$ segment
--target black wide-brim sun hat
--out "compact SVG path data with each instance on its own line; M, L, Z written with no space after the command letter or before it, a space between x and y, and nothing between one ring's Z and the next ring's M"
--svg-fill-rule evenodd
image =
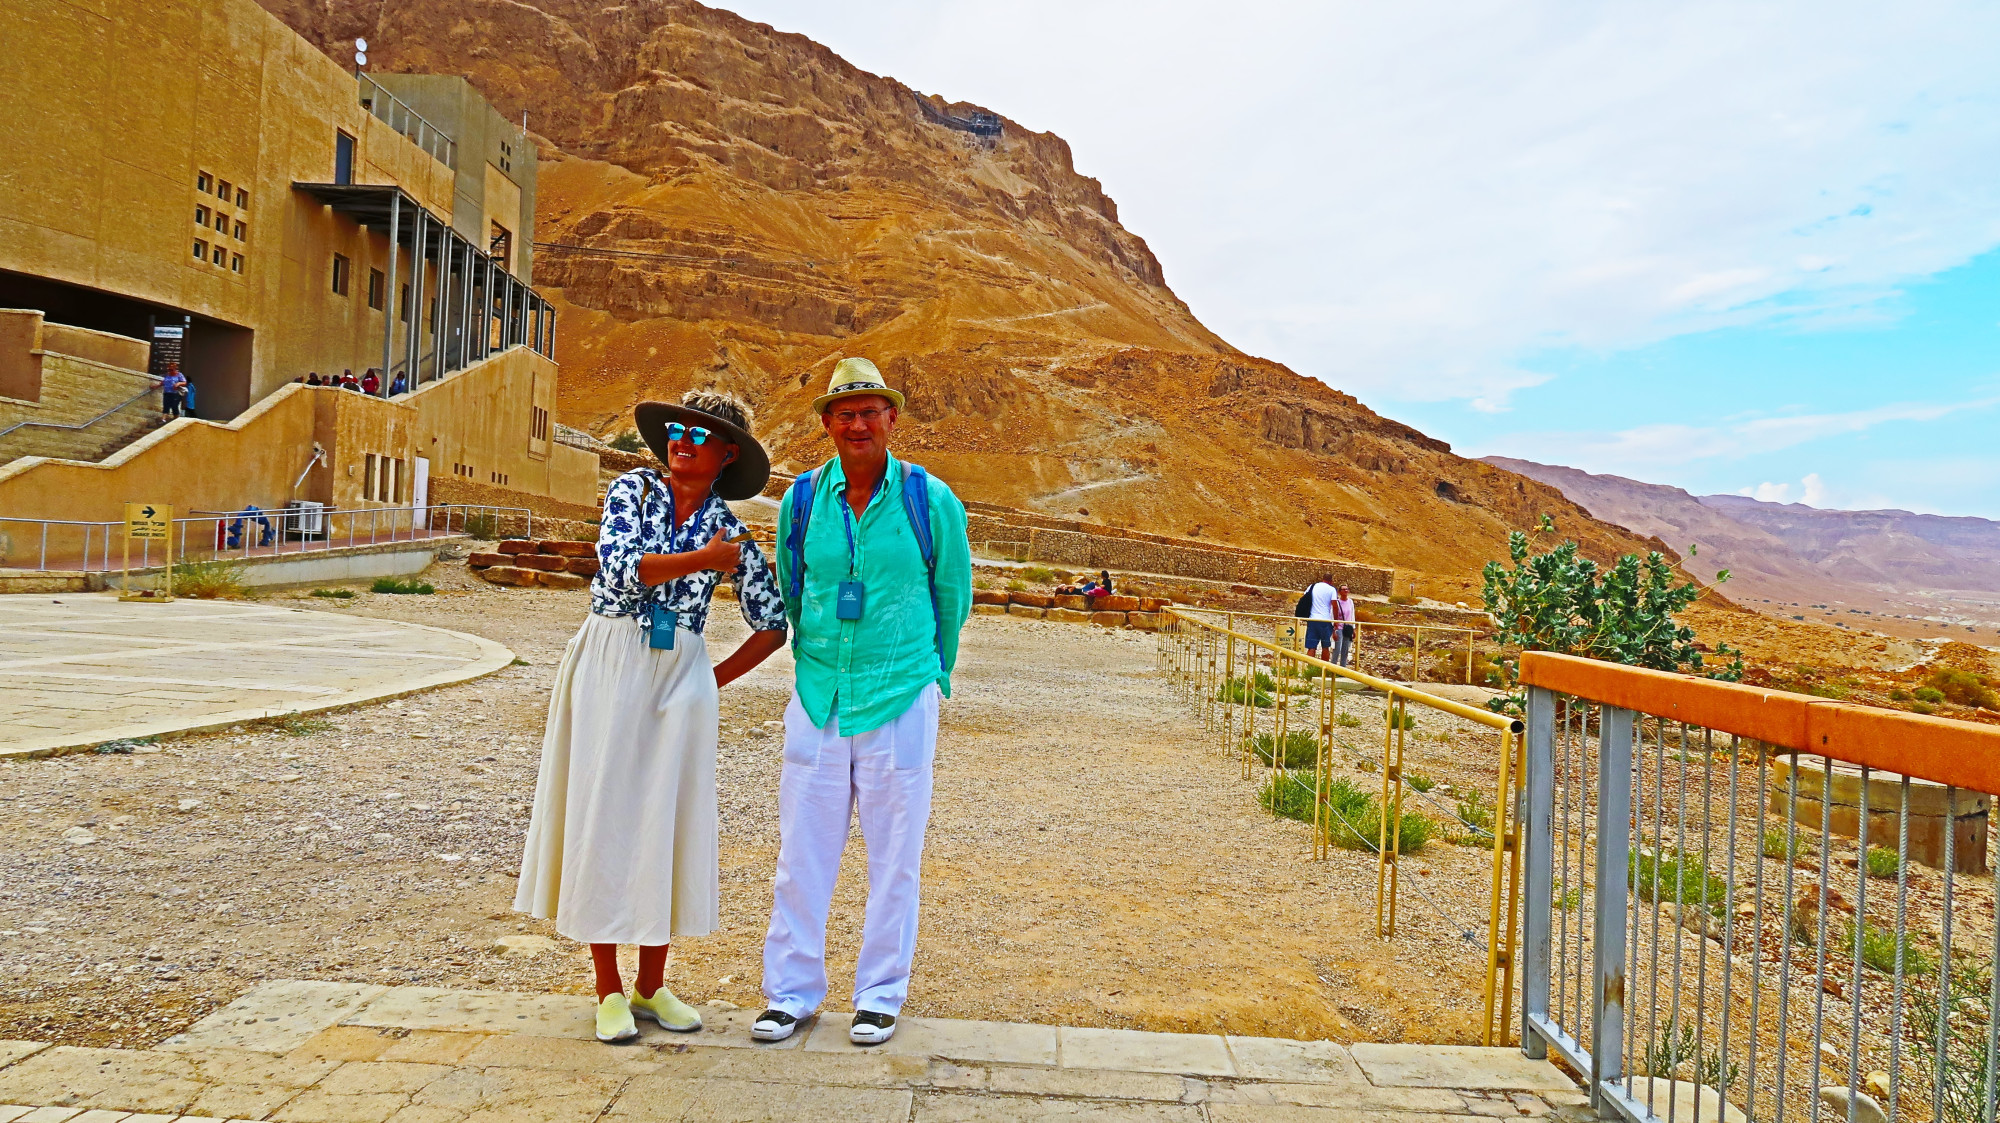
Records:
M675 421L687 426L704 428L738 447L738 457L720 471L714 488L716 494L726 500L743 500L759 495L770 479L769 454L749 432L727 420L689 406L659 402L644 402L635 407L634 418L639 434L663 466L669 463L666 427Z

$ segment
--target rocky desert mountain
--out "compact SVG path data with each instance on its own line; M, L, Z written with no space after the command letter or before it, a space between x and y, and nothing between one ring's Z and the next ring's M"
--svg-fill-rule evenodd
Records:
M560 307L561 420L601 435L625 429L633 403L712 381L735 387L757 404L775 460L792 468L819 462L830 450L806 406L841 355L871 356L909 399L901 445L972 498L1163 532L1335 556L1462 578L1502 551L1505 533L1548 511L1595 556L1656 545L1591 517L1552 487L1471 459L1323 384L1238 351L1205 327L1168 286L1165 269L1058 137L856 68L812 40L684 0L603 6L571 0L447 0L416 6L369 0L261 0L268 8L335 57L364 35L376 70L464 74L507 116L526 112L541 153L535 283Z

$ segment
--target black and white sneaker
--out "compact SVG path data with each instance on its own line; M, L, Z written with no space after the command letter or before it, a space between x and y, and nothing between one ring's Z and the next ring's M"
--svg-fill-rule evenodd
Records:
M800 1019L774 1008L767 1010L758 1016L751 1028L751 1035L754 1040L765 1042L775 1042L787 1039L795 1032Z
M870 1011L856 1011L849 1032L850 1041L856 1045L869 1046L884 1043L892 1037L895 1031L896 1019L894 1015Z

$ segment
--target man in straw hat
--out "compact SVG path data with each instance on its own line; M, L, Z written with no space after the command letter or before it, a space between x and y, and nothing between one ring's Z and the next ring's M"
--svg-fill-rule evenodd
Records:
M907 993L917 930L921 852L929 813L940 698L949 694L960 629L971 611L971 568L964 507L945 483L890 455L888 447L903 400L867 359L847 358L836 364L827 392L813 402L838 456L796 480L779 507L778 581L793 629L797 684L788 708L780 797L781 840L772 917L765 947L763 989L770 1006L752 1025L753 1038L782 1041L818 1009L828 990L825 962L826 924L853 807L857 810L868 858L869 889L854 988L850 1041L867 1046L889 1040Z

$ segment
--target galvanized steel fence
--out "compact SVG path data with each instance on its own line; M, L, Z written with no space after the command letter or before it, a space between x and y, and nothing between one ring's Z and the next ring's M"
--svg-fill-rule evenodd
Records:
M1583 1075L1601 1117L1695 1123L1736 1119L1993 1121L2000 1035L2000 938L1985 845L1991 792L2000 787L2000 727L1931 718L1544 653L1527 653L1520 667L1528 692L1523 818L1523 1048L1530 1056L1556 1055Z

